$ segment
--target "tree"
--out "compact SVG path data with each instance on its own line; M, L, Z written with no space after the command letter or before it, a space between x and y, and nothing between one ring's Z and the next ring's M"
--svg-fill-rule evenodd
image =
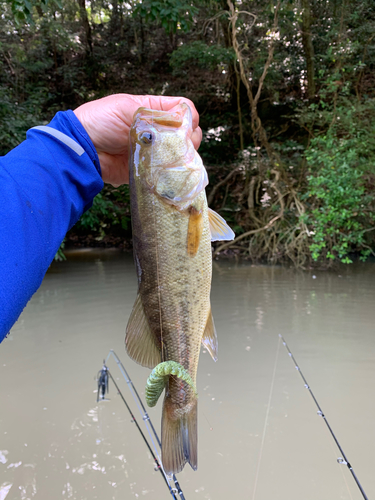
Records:
M307 95L310 100L314 99L316 91L315 79L314 64L314 49L312 41L311 24L312 26L312 15L310 7L310 0L301 0L302 10L302 16L301 29L304 53L305 53L306 65L306 72L308 85L307 88Z

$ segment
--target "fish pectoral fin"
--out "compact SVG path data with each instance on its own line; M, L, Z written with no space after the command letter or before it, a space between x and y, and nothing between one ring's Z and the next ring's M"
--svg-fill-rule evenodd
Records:
M210 309L205 330L202 339L202 343L211 355L212 359L216 362L218 358L218 342L217 335L212 315L211 309Z
M229 240L233 240L235 238L235 234L222 217L210 208L209 207L208 211L210 231L211 233L211 241Z
M145 315L143 306L140 294L138 294L129 319L126 330L125 344L127 352L134 361L143 366L150 368L154 368L161 360L161 354L160 349L157 345L157 341L151 330L147 319Z
M189 210L190 212L188 227L187 242L187 251L189 256L195 256L199 248L200 243L203 230L203 220L202 211L197 210L194 206L191 206Z

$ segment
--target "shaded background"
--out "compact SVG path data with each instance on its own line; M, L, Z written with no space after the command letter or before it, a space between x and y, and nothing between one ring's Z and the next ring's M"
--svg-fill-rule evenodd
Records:
M48 122L57 111L76 107L86 101L117 92L144 94L182 95L194 100L200 114L204 137L200 151L210 177L209 204L226 218L240 239L219 252L241 254L255 261L291 261L298 266L307 266L315 261L327 267L337 260L349 263L355 254L365 258L372 253L374 244L373 218L375 139L374 111L375 9L373 0L276 0L269 2L259 0L235 2L222 0L145 0L139 1L101 0L2 0L0 23L0 153L4 154L25 138L25 131L33 125ZM67 237L66 246L114 246L128 248L131 244L127 187L115 189L108 186L95 199L93 209L85 215Z

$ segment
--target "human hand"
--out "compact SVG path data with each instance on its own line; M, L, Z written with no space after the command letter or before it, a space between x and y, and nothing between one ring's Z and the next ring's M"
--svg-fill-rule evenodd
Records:
M199 115L193 103L188 99L181 97L149 96L136 96L125 94L117 94L86 103L73 111L87 132L95 147L99 157L103 182L118 186L129 181L128 157L129 151L129 131L133 121L134 114L140 106L156 110L162 110L166 111L183 102L189 105L192 113L193 125L193 133L191 138L195 148L198 149L202 138L202 132L199 126Z

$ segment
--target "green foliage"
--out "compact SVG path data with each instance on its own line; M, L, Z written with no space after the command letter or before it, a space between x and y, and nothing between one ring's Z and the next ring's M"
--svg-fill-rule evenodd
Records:
M88 230L97 234L95 239L100 242L112 228L118 226L123 230L127 230L130 222L129 211L129 191L128 186L123 185L116 189L110 186L106 186L101 193L94 198L92 207L83 214L76 226L77 229Z
M67 259L64 253L65 245L65 241L64 239L54 257L54 261L58 261L59 262L67 260Z
M42 104L45 99L45 89L36 89L34 94L28 99L21 103L13 100L9 91L5 88L0 86L0 155L5 155L8 151L16 146L26 138L26 131L30 128L41 123L41 110Z
M135 15L139 15L147 21L145 22L160 22L167 33L175 33L179 29L185 32L188 32L193 22L193 16L198 13L198 8L192 5L191 2L182 0L142 0L142 2L138 4L134 12Z
M363 258L375 246L373 226L375 179L375 46L374 42L375 12L373 0L346 2L311 0L311 31L314 54L315 96L307 98L307 57L303 43L301 5L297 2L281 2L276 31L272 31L275 9L261 0L233 2L239 10L236 35L248 80L255 96L269 55L270 39L275 38L274 52L256 109L276 158L260 142L262 129L252 123L252 112L245 86L237 79L226 0L134 0L98 0L86 1L87 23L83 23L83 12L77 0L0 0L0 154L4 154L24 139L26 130L37 124L48 123L56 111L74 108L86 101L113 93L181 95L193 100L199 112L203 136L200 152L210 175L209 191L218 185L211 205L228 219L238 235L260 228L258 233L236 243L236 251L257 258L281 259L285 256L300 265L311 255L320 262L348 261L352 252L362 252ZM127 187L115 189L107 186L67 237L67 243L108 245L130 237L129 221L130 213ZM265 231L260 230L279 213L281 217ZM239 173L225 180L238 163L243 167ZM240 138L239 109L243 142ZM306 224L311 236L306 237Z
M61 3L57 0L11 0L11 8L16 24L19 25L25 22L29 23L33 23L33 8L39 8L43 13L47 12L48 6L49 4L53 3L61 8Z
M207 68L211 70L219 69L223 70L227 65L235 60L235 53L232 48L228 48L218 45L208 45L202 41L194 41L190 43L182 45L171 54L170 62L171 66L175 71L179 69L189 67L193 61L195 65L201 68Z
M333 260L338 259L344 263L351 263L350 252L359 251L364 261L371 252L366 240L366 233L372 228L375 218L370 206L370 196L365 192L363 169L366 163L364 144L360 136L347 139L339 139L331 132L325 136L314 139L306 153L306 157L310 171L308 178L308 189L307 196L310 202L310 208L301 218L309 226L311 240L310 249L312 258L316 261L322 257Z
M308 166L307 191L303 198L307 201L307 212L300 218L309 226L311 242L309 247L313 260L323 262L326 258L330 261L339 260L344 263L351 263L350 253L359 253L361 259L365 260L372 251L374 240L371 232L375 218L373 202L373 183L365 180L373 177L375 172L375 99L366 97L362 101L353 97L353 82L347 77L351 66L343 67L337 65L331 72L321 71L324 78L316 101L296 112L299 122L314 136L305 154ZM349 57L354 47L348 42L341 45L346 48L345 57ZM334 52L328 48L326 56L336 62Z

